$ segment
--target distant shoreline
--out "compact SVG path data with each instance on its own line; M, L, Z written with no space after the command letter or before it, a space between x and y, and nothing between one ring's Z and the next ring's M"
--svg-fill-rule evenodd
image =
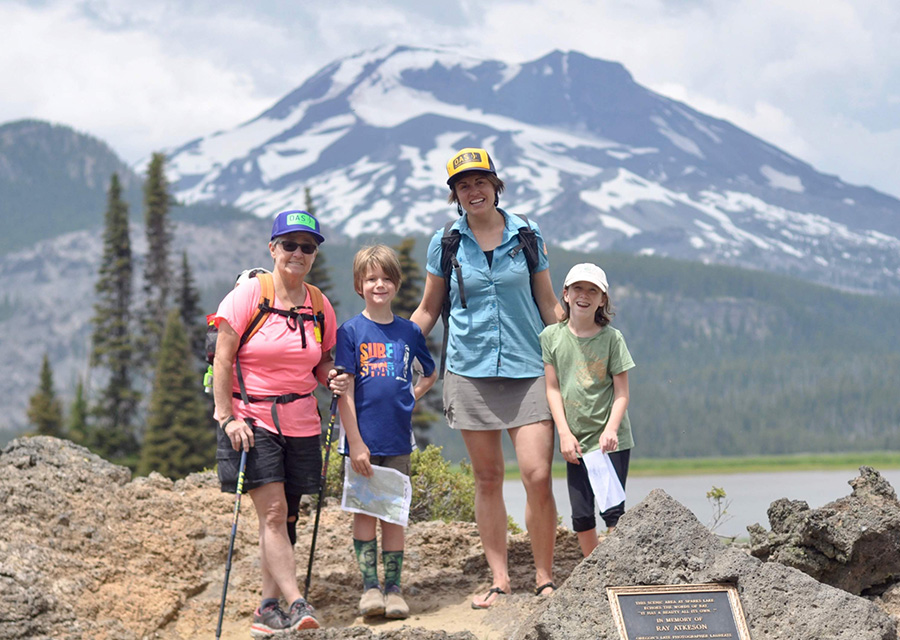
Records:
M869 452L807 454L794 454L779 456L763 456L661 459L632 457L629 469L629 476L668 476L736 473L774 472L828 470L856 470L863 465L870 466L878 470L887 469L900 469L900 452L877 451ZM514 462L507 465L505 480L519 478L519 471ZM553 462L553 477L565 477L565 463Z

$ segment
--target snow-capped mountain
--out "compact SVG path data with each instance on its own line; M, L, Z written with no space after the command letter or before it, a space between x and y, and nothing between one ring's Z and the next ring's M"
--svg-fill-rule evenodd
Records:
M470 57L452 49L379 48L332 63L258 117L233 129L191 141L170 153L170 176L176 196L187 202L212 201L236 205L263 216L304 204L304 187L310 188L323 223L330 231L348 235L430 233L456 213L446 202L446 162L456 149L468 146L488 148L507 187L500 205L538 221L551 243L582 250L608 249L663 255L774 270L849 289L900 293L900 201L871 189L847 185L730 124L639 86L622 65L570 52L555 52L532 62L516 64Z

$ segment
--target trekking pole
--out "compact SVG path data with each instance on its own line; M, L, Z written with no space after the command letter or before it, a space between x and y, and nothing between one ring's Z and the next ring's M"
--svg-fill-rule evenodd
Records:
M236 492L236 496L230 540L227 557L225 575L216 632L216 640L220 640L229 578L232 562L233 551L237 530L241 498L243 488L247 454L247 450L242 450L240 461Z
M336 418L339 395L333 393L331 403L329 420L326 432L325 453L320 480L319 492L313 534L310 549L310 554L305 584L304 595L304 600L306 600L309 592L315 547L327 477L327 471L332 441L333 428ZM344 373L345 368L341 366L334 367L338 375Z

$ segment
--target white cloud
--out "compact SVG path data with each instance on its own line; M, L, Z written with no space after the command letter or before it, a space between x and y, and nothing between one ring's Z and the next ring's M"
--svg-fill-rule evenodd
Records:
M521 63L560 48L623 63L639 83L739 126L827 172L900 195L900 185L889 168L900 165L897 124L900 120L900 47L895 46L900 7L894 0L608 0L495 0L491 3L456 0L434 3L405 0L364 3L342 0L325 3L286 3L275 0L196 0L188 4L155 0L85 0L79 4L48 0L38 5L0 0L0 24L16 26L0 38L0 82L4 88L0 121L32 116L68 124L102 137L131 162L151 151L248 120L300 85L308 76L335 59L384 44L461 45L472 55Z

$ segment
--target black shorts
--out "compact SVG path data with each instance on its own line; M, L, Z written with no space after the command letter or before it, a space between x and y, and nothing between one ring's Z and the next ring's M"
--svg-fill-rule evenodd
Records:
M567 462L567 482L572 514L573 531L577 532L588 531L596 528L596 506L595 499L584 464L573 464ZM625 487L630 458L630 449L609 453L610 460L623 487ZM608 528L617 525L619 518L625 513L625 501L600 514Z
M297 437L282 437L261 427L253 427L255 446L248 451L243 488L245 492L273 482L285 483L285 493L291 495L318 494L322 465L322 455L319 436ZM232 493L236 491L241 452L233 449L223 429L218 429L217 446L218 477L223 492Z

